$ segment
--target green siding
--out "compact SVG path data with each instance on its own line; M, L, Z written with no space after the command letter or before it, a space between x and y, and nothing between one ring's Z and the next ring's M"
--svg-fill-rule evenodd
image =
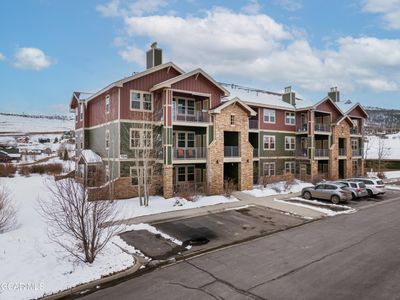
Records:
M119 141L118 126L117 122L103 126L92 129L85 130L85 147L92 150L98 154L103 158L118 158L118 147ZM105 133L108 129L110 133L110 146L109 150L105 150Z
M260 157L267 157L288 156L293 156L294 158L295 152L296 151L286 151L285 148L285 136L290 136L295 137L295 134L289 133L274 132L270 132L262 131L259 136L260 137L259 141L260 149ZM264 150L264 145L263 140L265 135L270 136L275 136L275 150Z
M275 160L267 159L260 159L259 166L259 172L260 176L263 176L263 164L266 162L275 162L275 175L284 175L285 167L285 162L295 162L295 160L293 159L273 159Z
M209 141L208 140L209 144L213 141L214 137L214 132L213 127L214 129L213 125L210 125L208 128L208 133L209 133L208 137Z

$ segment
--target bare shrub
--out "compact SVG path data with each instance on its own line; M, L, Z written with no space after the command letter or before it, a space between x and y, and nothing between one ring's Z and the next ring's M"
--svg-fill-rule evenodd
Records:
M268 184L270 184L275 183L281 181L275 176L265 175L260 178L260 184L264 187L262 188L266 188Z
M17 169L16 166L10 163L3 163L5 164L0 164L0 177L14 177L15 174Z
M184 184L180 184L177 188L176 196L180 198L182 198L188 201L196 201L198 198L198 194L196 193L194 184L186 183Z
M116 219L116 210L113 202L109 201L87 201L87 194L84 185L76 182L73 179L70 178L58 181L50 180L47 185L51 195L49 200L40 199L40 212L46 220L49 227L48 235L50 239L59 245L79 261L93 263L96 257L104 248L110 240L118 231L118 226L101 226L106 222L114 222Z
M386 179L386 174L385 176L384 172L377 172L376 176L381 179Z
M289 173L285 173L283 176L283 181L285 181L284 186L284 191L289 191L292 186L295 185L296 182L295 177L293 174Z
M63 168L62 164L60 163L49 163L45 164L35 164L30 166L30 172L42 175L44 174L53 175L57 175L61 173Z
M19 168L19 174L22 176L29 177L31 172L30 169L30 167L26 165L21 165Z
M326 177L325 179L325 176L319 174L312 179L312 184L314 184L314 185L318 183L327 179Z
M234 190L235 190L235 186L234 182L231 178L227 178L229 179L224 180L224 195L228 198L230 198L231 197Z
M11 203L10 191L2 184L0 182L0 233L6 232L7 231L13 228L16 224L16 212L14 208Z

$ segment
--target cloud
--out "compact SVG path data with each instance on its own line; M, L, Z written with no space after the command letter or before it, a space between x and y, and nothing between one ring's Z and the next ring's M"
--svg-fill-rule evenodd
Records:
M37 48L26 47L22 48L18 48L14 55L14 66L21 69L32 69L38 71L50 67L52 63L51 59L41 50Z
M145 39L158 42L172 60L184 69L189 70L200 67L220 80L234 80L241 83L252 82L260 82L266 85L294 85L304 89L315 91L325 91L331 86L338 86L344 91L351 91L355 89L365 89L381 91L400 91L400 39L380 39L372 37L343 37L336 39L326 50L312 47L306 36L284 26L265 14L250 15L221 8L214 8L199 16L175 16L161 15L139 16L127 15L123 17L125 37L118 54L125 60L143 66L145 62L144 49L138 48L137 39Z
M382 14L383 26L387 29L400 29L400 0L362 0L362 8L363 12L371 13Z
M0 52L0 61L1 61L6 59L5 55Z
M261 6L258 0L249 0L248 4L242 8L242 10L244 13L251 14L256 14L260 12L261 8Z
M302 8L303 7L302 3L298 0L274 0L273 3L274 4L281 7L286 10L291 11L296 11Z
M112 0L105 4L96 5L96 9L104 16L107 17L130 16L141 16L147 13L153 13L158 11L159 9L168 5L168 2L165 0L128 0L126 1Z

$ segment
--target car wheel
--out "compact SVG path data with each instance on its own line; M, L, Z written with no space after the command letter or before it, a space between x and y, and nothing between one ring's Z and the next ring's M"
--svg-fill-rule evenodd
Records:
M357 197L355 193L352 193L352 200L355 200Z
M368 194L368 197L371 198L374 196L372 190L367 190Z
M310 200L312 197L310 192L304 192L303 197L308 200Z
M331 198L331 202L334 204L339 204L340 203L340 199L339 196L335 195L334 194Z

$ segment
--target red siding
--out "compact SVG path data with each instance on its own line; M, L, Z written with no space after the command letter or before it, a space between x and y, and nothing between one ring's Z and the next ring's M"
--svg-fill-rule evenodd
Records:
M76 108L78 112L78 122L75 122L75 129L79 129L83 127L83 121L80 120L80 109L81 105L79 103L77 107L78 108ZM84 105L83 106L84 108Z
M162 82L177 76L180 75L174 68L167 68L151 73L147 75L131 81L124 84L121 90L121 119L134 119L139 120L148 119L147 114L142 112L134 111L130 111L130 90L148 91L155 85ZM153 109L160 106L158 103L154 105ZM156 114L157 112L155 109L154 111Z
M85 123L85 127L91 127L97 125L114 120L118 118L118 89L119 88L115 87L110 90L103 93L94 98L87 103L87 111ZM110 95L110 113L106 114L105 111L105 99L106 95Z
M263 109L265 108L259 108L258 114L260 119L260 129L267 130L276 130L287 131L291 131L295 132L295 125L286 125L285 122L285 115L286 111L284 110L275 109L271 108L266 108L268 109L275 110L275 115L276 121L275 119L275 124L265 123L264 122L264 114Z
M346 114L352 117L366 118L367 117L363 111L359 106L356 106L355 108L348 113Z
M194 75L188 78L182 80L172 85L172 88L182 90L196 92L200 93L211 94L210 105L211 109L217 106L221 103L221 98L224 94L221 90L205 77L200 74L198 75ZM197 80L196 77L197 76Z
M334 122L339 119L342 115L340 111L334 106L330 100L326 100L317 106L316 110L326 112L331 113L332 117L332 121Z

